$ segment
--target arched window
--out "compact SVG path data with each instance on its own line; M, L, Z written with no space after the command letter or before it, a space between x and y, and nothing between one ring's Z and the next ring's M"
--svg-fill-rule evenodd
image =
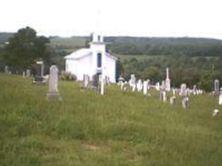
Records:
M97 66L98 68L102 67L102 55L103 54L99 53L97 55Z

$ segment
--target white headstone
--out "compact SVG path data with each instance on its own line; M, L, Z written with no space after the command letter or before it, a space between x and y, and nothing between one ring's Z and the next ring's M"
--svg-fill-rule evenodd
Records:
M25 72L23 70L22 75L24 79L26 76Z
M166 91L170 91L171 87L171 82L169 76L169 68L166 68L166 73L165 86Z
M219 114L219 110L218 109L214 109L212 115L212 117L215 117Z
M30 77L31 75L31 71L32 70L28 69L26 71L26 77Z
M148 81L144 81L143 84L143 94L146 95L147 95L148 85Z
M222 105L222 93L220 93L219 98L219 105Z
M158 81L155 86L156 90L159 91L160 89L160 83Z
M175 104L176 98L177 97L173 96L171 97L170 98L170 104L173 105Z
M60 100L60 98L58 90L58 70L57 66L53 65L50 67L49 82L49 90L47 95L49 99L52 98L59 97Z
M137 83L137 91L140 92L141 92L143 87L142 80L140 78Z
M103 95L104 95L104 91L105 81L102 73L101 78L101 85L100 94Z
M182 102L182 106L185 110L188 106L189 98L187 97L183 97Z
M214 81L214 95L219 95L220 93L220 84L218 79L217 79L215 80Z
M89 82L89 76L84 74L83 77L83 86L84 88L88 88Z
M182 85L181 83L180 94L182 96L187 96L187 88L185 83L183 83Z
M167 96L166 91L164 91L162 92L163 98L163 102L166 102L167 100Z
M6 65L4 70L6 74L10 74L9 73L8 65L7 67Z

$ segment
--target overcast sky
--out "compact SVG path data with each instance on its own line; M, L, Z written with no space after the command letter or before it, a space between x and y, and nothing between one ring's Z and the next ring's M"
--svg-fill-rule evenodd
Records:
M96 31L108 36L113 35L146 36L152 37L159 36L168 37L166 36L180 37L180 36L222 38L222 0L1 0L0 19L0 32L14 32L23 27L29 26L35 29L39 35L56 35L63 36L88 35L92 32Z

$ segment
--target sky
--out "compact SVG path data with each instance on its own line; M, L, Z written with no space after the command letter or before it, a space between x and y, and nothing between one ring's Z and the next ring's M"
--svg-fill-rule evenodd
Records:
M29 26L35 29L39 35L52 36L56 35L66 37L80 35L88 35L93 32L99 33L105 36L135 36L158 37L205 37L222 39L222 0L0 0L1 4L0 15L0 32L15 32L19 29L24 27Z

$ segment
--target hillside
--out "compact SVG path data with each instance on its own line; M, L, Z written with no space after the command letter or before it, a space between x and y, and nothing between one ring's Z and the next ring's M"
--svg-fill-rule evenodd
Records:
M161 38L155 37L157 38L143 37L106 37L105 40L108 44L108 48L111 52L115 54L130 55L174 55L179 56L183 55L188 56L220 56L222 51L222 40L202 38L190 38L186 37L178 38ZM73 37L69 38L53 37L51 40L53 46L56 46L57 49L70 49L74 50L81 47L85 47L87 42L91 41L89 37Z
M175 38L170 37L166 38L156 37L119 37L121 36L115 37L111 37L109 36L104 39L108 44L108 48L111 52L115 54L130 55L175 55L179 56L183 55L188 56L220 56L222 51L222 40L203 38L191 38L187 37ZM51 42L51 46L55 48L58 51L64 50L68 53L74 50L79 48L84 47L89 43L90 37L81 36L65 37L67 38L56 36L52 36L54 37L50 37ZM13 33L0 33L0 45L7 41L9 37L13 36Z
M159 95L155 92L151 92L153 97L144 97L142 94L129 92L123 93L115 86L111 86L106 89L106 96L101 96L93 91L80 89L78 83L59 81L59 89L63 100L60 102L46 101L47 86L37 86L32 84L30 79L19 76L0 74L0 101L1 105L0 110L0 165L20 166L29 165L49 165L108 166L133 165L138 166L142 165L175 166L200 166L204 165L217 166L222 164L222 127L221 123L222 119L221 115L216 118L211 118L211 111L215 108L222 108L217 106L217 99L207 94L201 96L191 97L190 107L188 111L182 110L179 98L176 102L176 106L172 106L168 103L163 103L159 101Z

